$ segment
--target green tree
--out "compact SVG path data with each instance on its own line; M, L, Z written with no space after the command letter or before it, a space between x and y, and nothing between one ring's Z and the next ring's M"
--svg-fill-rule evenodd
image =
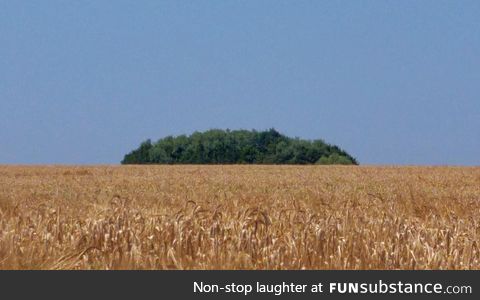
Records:
M126 155L122 161L122 164L126 164L137 163L141 164L150 163L151 161L149 152L152 148L152 144L150 139L146 140L147 141L142 142L139 148L133 151Z
M189 136L185 135L175 136L168 136L152 144L150 140L145 141L136 149L125 155L122 164L144 164L148 163L165 164L191 163L196 164L227 164L231 163L264 164L357 164L356 160L343 150L335 145L330 145L321 140L308 141L297 138L290 138L281 134L273 128L265 131L247 130L224 130L214 129L203 132L195 132Z

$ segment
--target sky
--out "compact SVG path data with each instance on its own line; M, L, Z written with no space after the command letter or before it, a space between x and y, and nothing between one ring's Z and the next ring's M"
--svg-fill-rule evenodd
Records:
M188 134L213 128L232 129L276 129L286 135L309 139L321 138L346 150L362 164L427 165L480 165L480 1L235 1L219 0L197 1L103 1L26 1L0 0L0 164L118 164L124 155L148 138L155 140L169 135Z

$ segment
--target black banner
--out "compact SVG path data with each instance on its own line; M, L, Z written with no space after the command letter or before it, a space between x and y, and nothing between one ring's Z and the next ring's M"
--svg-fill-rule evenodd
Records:
M450 299L478 299L480 286L480 271L0 271L2 296L14 299L29 297L47 297L51 299L67 299L73 296L77 299L148 299L172 297L184 299L207 299L211 298L226 299L252 299L256 298L269 299L350 299L393 298L414 299L437 298Z

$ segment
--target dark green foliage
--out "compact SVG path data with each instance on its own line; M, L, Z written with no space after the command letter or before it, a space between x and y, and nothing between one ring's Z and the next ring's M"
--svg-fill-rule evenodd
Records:
M148 139L148 140L142 143L139 148L133 151L126 155L125 156L122 162L122 164L141 164L152 163L151 157L150 154L153 149L152 144L150 139Z
M348 165L352 163L347 157L339 155L338 153L334 153L328 156L322 156L317 162L317 164L339 164Z
M222 130L214 129L202 133L196 132L189 136L183 135L175 137L169 136L159 140L153 144L148 140L142 143L139 148L134 150L125 156L121 163L126 164L357 164L356 160L343 150L336 146L328 144L321 140L310 141L287 137L272 129L265 131L231 130Z

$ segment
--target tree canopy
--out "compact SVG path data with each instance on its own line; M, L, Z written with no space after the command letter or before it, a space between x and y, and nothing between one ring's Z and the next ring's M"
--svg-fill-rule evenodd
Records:
M306 140L288 137L273 129L264 131L248 130L227 130L213 129L203 132L196 132L190 135L168 136L153 143L149 140L143 141L138 148L125 155L122 164L357 164L357 160L337 146L328 144L322 140Z

